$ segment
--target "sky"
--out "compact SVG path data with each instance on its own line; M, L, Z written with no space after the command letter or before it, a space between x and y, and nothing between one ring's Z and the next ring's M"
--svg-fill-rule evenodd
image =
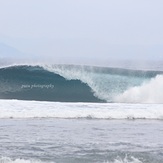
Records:
M52 60L56 62L83 63L89 62L106 62L112 59L117 60L163 60L163 0L22 0L0 0L0 44L4 44L10 48L19 51L19 54L14 53L9 55L9 57L20 57L20 53L21 51L23 57ZM0 54L2 57L6 56L6 52Z

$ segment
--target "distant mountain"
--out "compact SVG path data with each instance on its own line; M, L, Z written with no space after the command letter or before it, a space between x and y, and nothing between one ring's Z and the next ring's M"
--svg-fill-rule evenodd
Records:
M24 53L13 47L3 43L0 43L0 58L20 58L24 57Z

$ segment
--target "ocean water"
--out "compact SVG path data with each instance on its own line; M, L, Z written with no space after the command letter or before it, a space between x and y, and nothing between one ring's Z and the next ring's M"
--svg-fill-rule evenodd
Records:
M33 163L37 162L66 163L162 163L163 157L163 128L162 121L136 120L137 121L129 120L101 120L93 119L95 120L85 119L49 119L34 118L30 119L0 119L0 130L1 128L0 136L0 163Z
M155 66L151 65L151 69L139 68L140 69L125 67L98 67L70 65L34 64L14 64L16 65L1 66L0 71L0 163L163 163L163 69L163 65L161 64Z

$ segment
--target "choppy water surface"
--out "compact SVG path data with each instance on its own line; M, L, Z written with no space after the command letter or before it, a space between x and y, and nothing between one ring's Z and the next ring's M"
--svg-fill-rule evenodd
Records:
M111 120L67 119L36 119L0 119L0 163L33 163L37 162L76 163L146 163L163 163L163 121L155 120Z

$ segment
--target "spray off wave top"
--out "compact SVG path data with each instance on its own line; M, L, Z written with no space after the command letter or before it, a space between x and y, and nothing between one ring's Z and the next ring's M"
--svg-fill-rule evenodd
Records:
M21 65L5 67L0 69L0 99L13 99L28 100L49 101L72 102L106 102L137 103L163 103L163 94L162 96L163 88L163 72L161 71L127 70L129 69L115 68L106 68L85 66L67 65L39 65L34 65L36 66L28 65Z

